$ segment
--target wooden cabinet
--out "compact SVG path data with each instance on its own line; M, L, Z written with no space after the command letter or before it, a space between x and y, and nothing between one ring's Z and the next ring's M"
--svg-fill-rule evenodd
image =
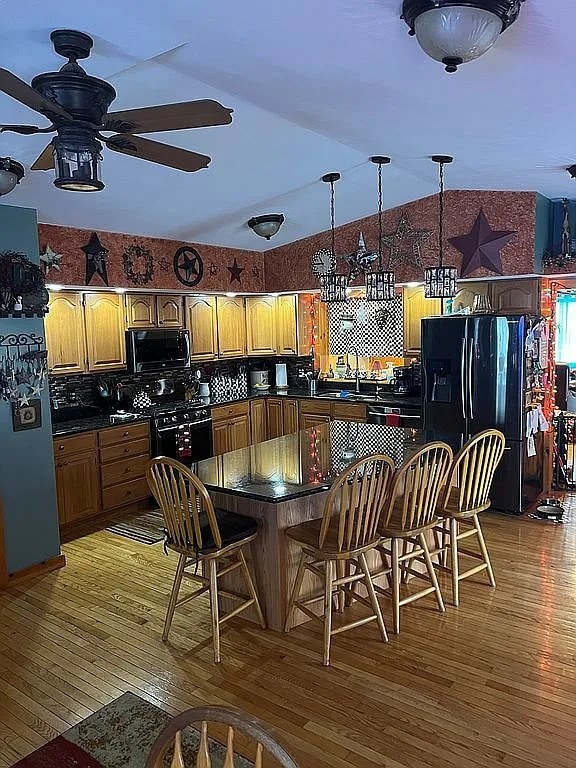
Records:
M100 478L102 490L102 507L104 511L145 501L149 498L150 492L145 475L146 465L150 458L150 434L148 422L144 422L107 428L98 432L98 443L100 450Z
M63 524L72 522L98 514L100 510L100 482L98 466L97 441L95 431L67 437L54 439L54 450L57 496L59 523Z
M441 300L437 299L426 299L424 295L424 286L417 286L415 287L404 287L403 292L404 337L404 348L407 353L419 353L421 346L421 318L440 315L442 312Z
M246 355L246 332L244 300L240 297L217 296L216 301L218 332L218 355L223 358L240 357Z
M250 419L250 403L246 401L223 406L212 408L212 420L213 454L217 455L246 447L251 443Z
M49 311L45 318L45 327L46 345L48 352L48 366L50 374L62 374L81 373L86 370L86 342L83 318L82 294L78 292L55 292L50 294L49 305Z
M268 439L272 439L280 436L284 434L283 423L283 404L281 398L268 398L267 403L268 429Z
M331 418L331 403L327 401L320 402L315 400L301 400L299 407L299 425L301 430L307 429L322 423L330 422Z
M155 327L157 323L157 312L156 297L152 294L126 294L127 326L130 328L146 328Z
M213 453L216 456L227 453L231 450L230 448L228 424L225 420L219 422L213 421L212 429Z
M85 293L84 298L84 316L85 320L88 366L88 371L102 371L118 369L126 367L125 318L124 299L123 295L115 293Z
M250 423L250 417L248 412L240 416L235 417L228 422L229 431L230 449L232 451L247 447L251 444Z
M183 326L183 304L181 296L164 294L156 295L157 318L158 326L164 328L179 328Z
M287 435L295 433L299 431L299 420L298 401L293 399L284 399L282 402L283 424L283 434Z
M210 360L215 358L218 353L217 318L216 313L216 298L211 296L186 297L186 325L190 333L191 357L196 360Z
M247 355L267 355L276 353L276 298L271 296L251 296L246 298L246 321Z
M536 277L527 279L505 280L497 280L490 283L490 299L493 311L500 314L525 314L538 315L540 311L540 282Z
M331 418L334 420L360 422L366 422L367 416L367 409L366 405L355 403L339 403L333 402L331 410Z
M275 314L276 316L276 351L278 355L294 355L298 352L296 298L296 295L281 295L276 298Z
M251 434L251 443L254 444L268 440L267 402L265 398L261 398L250 401L250 408Z

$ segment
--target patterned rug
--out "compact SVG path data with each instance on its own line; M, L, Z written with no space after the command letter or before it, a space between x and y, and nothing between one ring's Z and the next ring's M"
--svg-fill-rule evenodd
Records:
M152 544L156 543L164 538L164 523L162 514L160 510L156 509L130 518L122 522L107 527L106 530L129 539L133 540L146 544Z
M16 763L12 768L144 768L152 744L171 717L164 711L134 694L127 692L80 723ZM186 766L194 766L198 748L199 734L195 729L187 728L182 733L183 755ZM211 741L212 768L223 768L226 749L218 742ZM251 762L237 755L235 765L239 768L254 768Z

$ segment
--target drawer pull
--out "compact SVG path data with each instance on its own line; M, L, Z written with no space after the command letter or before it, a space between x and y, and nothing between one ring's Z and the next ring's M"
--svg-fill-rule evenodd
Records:
M129 489L126 493L126 496L131 496L133 492L130 490Z
M128 453L130 452L130 448L126 447L126 449L125 447L123 451L124 453Z
M66 445L61 444L58 446L58 450L60 451L64 450L65 446Z
M126 430L123 434L124 438L125 437L129 436L129 432L127 431Z

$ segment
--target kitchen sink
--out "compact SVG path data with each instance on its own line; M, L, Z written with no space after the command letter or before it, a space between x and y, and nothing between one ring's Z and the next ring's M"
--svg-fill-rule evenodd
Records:
M321 392L316 394L316 397L321 398L326 398L337 399L343 401L351 401L355 400L364 401L375 401L377 398L375 393L361 393L351 392L344 397L340 396L340 392L336 391L337 392Z

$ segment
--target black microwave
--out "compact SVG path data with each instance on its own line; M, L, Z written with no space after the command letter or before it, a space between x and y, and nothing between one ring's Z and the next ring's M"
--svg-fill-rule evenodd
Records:
M172 329L151 329L147 330L132 330L126 332L128 367L131 372L160 371L165 369L184 368L190 368L190 343L188 330Z

